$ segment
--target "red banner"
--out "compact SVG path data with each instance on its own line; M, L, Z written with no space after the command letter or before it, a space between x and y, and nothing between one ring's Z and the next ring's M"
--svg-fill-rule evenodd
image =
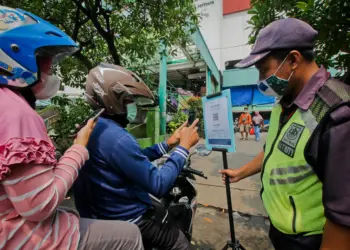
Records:
M242 11L247 10L251 8L250 1L251 0L223 0L223 15L225 15Z

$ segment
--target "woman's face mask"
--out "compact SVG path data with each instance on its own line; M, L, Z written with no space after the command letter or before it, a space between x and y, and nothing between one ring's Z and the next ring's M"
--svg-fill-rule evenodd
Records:
M32 87L33 94L35 95L36 99L41 100L46 100L51 98L56 95L56 94L59 90L60 84L60 79L55 75L50 75L43 73L41 73L41 78L40 82L39 82Z
M126 105L127 111L127 118L129 122L131 122L135 120L137 116L137 106L135 102L131 103Z
M35 84L32 88L32 91L36 98L36 99L40 100L44 100L52 98L58 91L60 86L60 80L56 75L52 74L52 58L44 58L39 61L40 74L40 78L39 82Z
M293 70L288 78L289 79L283 79L276 76L276 74L284 63L288 56L287 54L287 56L282 62L274 74L263 80L258 82L257 86L260 91L265 95L270 96L274 96L279 98L282 97L288 85L290 79L293 74Z

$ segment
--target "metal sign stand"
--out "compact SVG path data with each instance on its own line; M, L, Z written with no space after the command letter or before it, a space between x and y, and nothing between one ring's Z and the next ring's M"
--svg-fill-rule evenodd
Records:
M232 205L231 194L229 178L226 174L225 184L226 188L227 201L228 207L229 222L230 230L230 235L231 239L227 241L226 245L221 249L223 250L231 249L236 250L245 250L245 249L236 238L235 235L234 223ZM213 151L217 151L222 152L223 162L224 169L228 169L227 156L227 150L225 149L217 148L213 148Z
M223 250L231 249L234 250L245 250L244 246L241 246L235 235L234 223L232 207L231 192L230 188L229 177L226 175L225 183L227 199L228 209L229 220L230 232L230 238L222 249ZM219 146L221 145L212 146L212 150L215 151L222 152L223 161L223 165L224 169L228 169L227 152L231 151L230 152L234 151L234 144L231 142L231 145ZM220 96L224 96L230 100L231 100L230 93L224 92L220 92L210 95L206 96L203 101L203 107L205 107L204 103L208 100L215 98L219 98ZM234 132L233 131L232 117L232 113L229 113L228 117L228 121L223 121L229 123L229 128L231 125L230 131ZM231 133L231 141L235 139L234 138ZM204 118L206 119L207 113L206 115L204 111Z

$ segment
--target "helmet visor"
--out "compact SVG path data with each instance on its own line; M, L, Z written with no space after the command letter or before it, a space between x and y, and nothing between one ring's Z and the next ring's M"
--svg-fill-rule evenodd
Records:
M143 97L134 96L133 98L132 98L137 105L138 106L147 106L152 105L154 104L154 100L149 98Z
M75 53L78 49L78 47L72 46L55 46L51 47L43 47L39 48L36 52L36 56L40 58L51 58L52 60L52 65L55 65L59 63L65 58Z

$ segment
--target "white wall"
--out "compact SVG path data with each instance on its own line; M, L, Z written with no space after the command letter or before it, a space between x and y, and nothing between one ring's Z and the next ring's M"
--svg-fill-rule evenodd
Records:
M221 60L221 54L219 49L221 45L220 43L222 16L222 0L196 0L195 3L197 8L197 12L201 14L200 30L218 68L220 68Z
M225 62L227 61L243 59L245 57L250 53L252 45L247 45L250 32L249 26L247 22L250 18L247 12L248 11L244 11L223 16L221 28L221 50L220 48L221 56L221 60L220 69L223 70L225 69Z
M251 46L247 45L250 32L250 30L246 28L249 26L247 22L250 18L246 10L244 11L223 16L222 5L222 0L196 0L195 3L197 8L197 12L201 14L202 18L200 25L200 30L211 53L219 69L224 70L226 61L242 59L250 53Z
M61 94L65 94L69 96L77 96L84 95L82 94L86 91L83 89L70 87L68 86L64 86L64 91L60 91L57 93Z

